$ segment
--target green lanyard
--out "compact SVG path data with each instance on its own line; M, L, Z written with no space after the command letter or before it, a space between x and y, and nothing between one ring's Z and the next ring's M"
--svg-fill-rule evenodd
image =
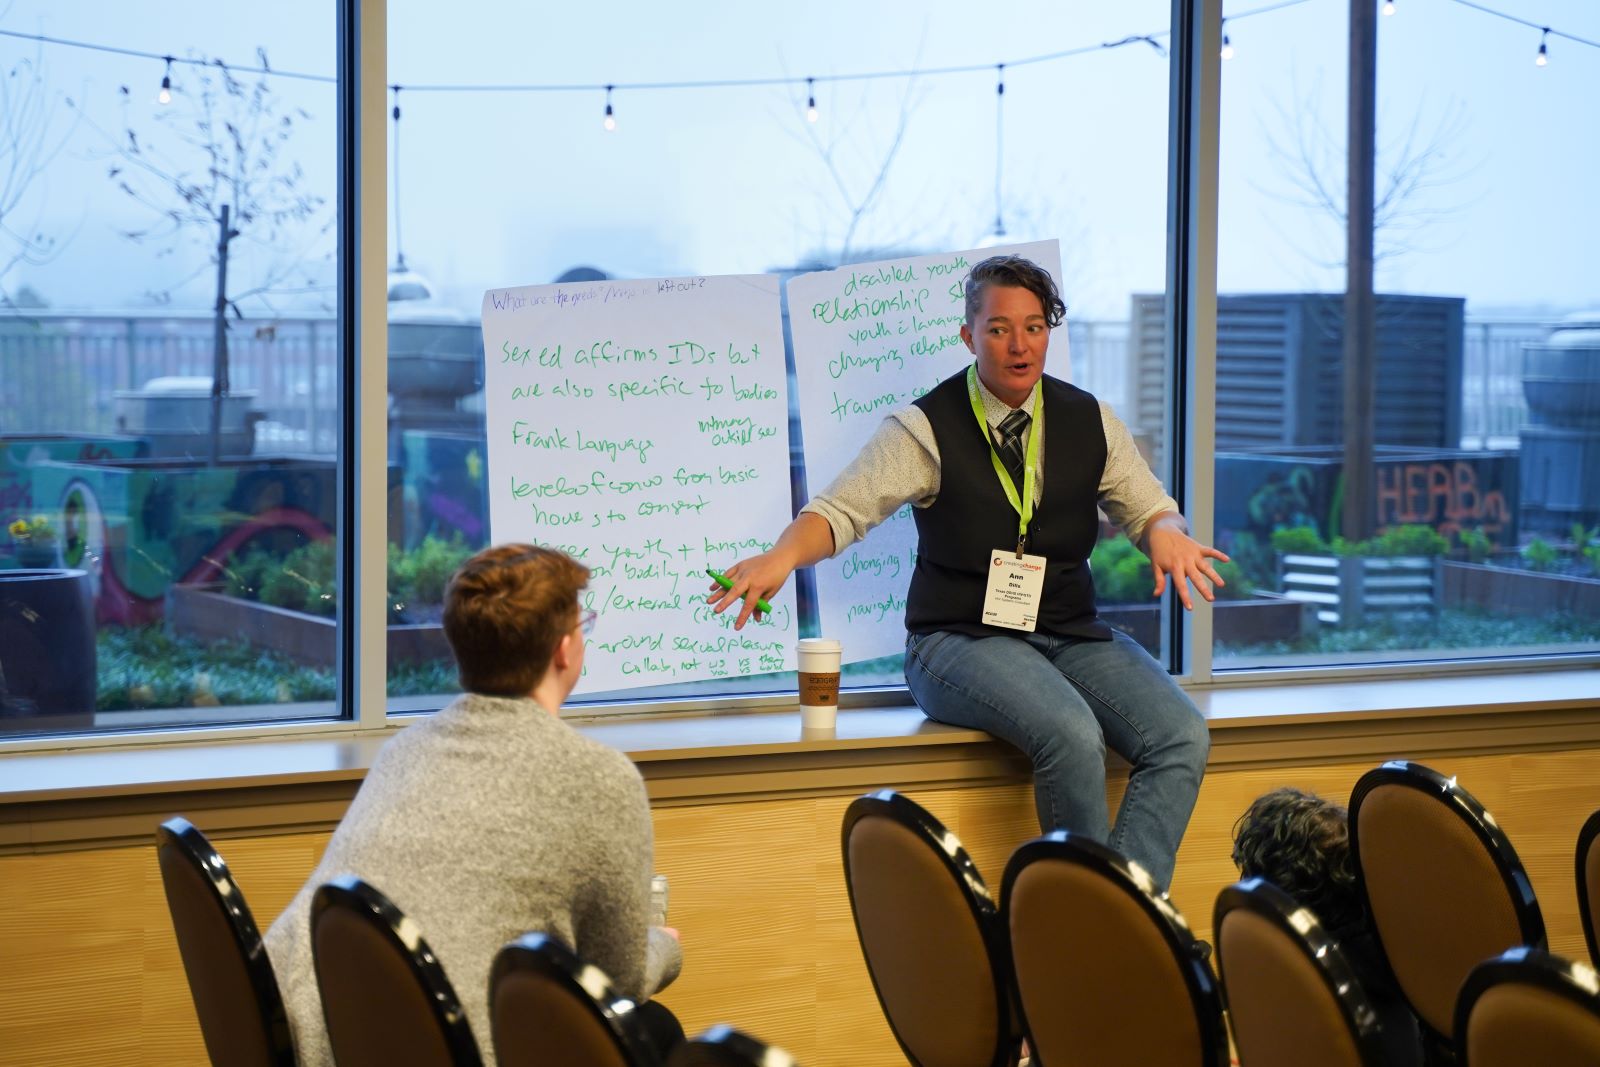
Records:
M967 382L970 403L988 448L993 466L1010 503L1020 516L1017 550L1017 557L1022 557L1025 548L1028 527L1033 515L1034 501L1034 484L1037 466L1042 414L1041 390L1036 387L1032 412L1029 439L1025 454L1024 479L1020 501L1017 488L996 451L979 392L976 368L974 363L968 367Z

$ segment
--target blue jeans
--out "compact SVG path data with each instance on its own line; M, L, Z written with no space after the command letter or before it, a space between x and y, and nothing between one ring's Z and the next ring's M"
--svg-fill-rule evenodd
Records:
M1163 890L1170 884L1178 846L1193 810L1209 749L1209 731L1201 714L1170 677L1137 643L1119 632L1109 641L1023 633L977 637L943 631L908 635L905 675L909 689L926 716L941 722L985 731L1023 750L1033 763L1037 813L1043 831L1063 829L1101 841L1144 867ZM1114 831L1109 824L1105 780L1105 750L1108 745L1132 765Z

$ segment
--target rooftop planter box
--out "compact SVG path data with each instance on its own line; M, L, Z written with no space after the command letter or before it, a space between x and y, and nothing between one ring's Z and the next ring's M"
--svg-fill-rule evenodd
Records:
M1379 619L1414 620L1436 614L1439 604L1441 558L1433 556L1374 557L1287 553L1279 555L1279 579L1281 594L1290 599L1314 605L1319 623L1343 627L1359 626Z
M217 586L173 585L167 593L167 623L174 633L209 643L240 639L258 648L272 651L310 667L332 668L336 657L336 622L332 619L229 596ZM388 666L452 658L452 653L438 623L390 624L386 645Z
M1474 608L1497 614L1513 616L1542 616L1560 613L1600 619L1600 578L1547 573L1515 568L1447 561L1442 566L1441 598L1444 606Z
M1277 594L1259 592L1246 600L1218 600L1213 602L1213 639L1216 644L1231 645L1255 644L1277 640L1291 641L1314 630L1318 624L1316 608ZM1146 648L1157 648L1160 640L1161 605L1157 603L1107 605L1100 608L1099 615L1106 624L1125 633Z

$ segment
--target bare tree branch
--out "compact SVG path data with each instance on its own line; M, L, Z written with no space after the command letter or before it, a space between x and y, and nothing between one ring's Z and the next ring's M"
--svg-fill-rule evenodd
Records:
M1465 180L1481 163L1458 158L1453 150L1464 141L1468 126L1464 105L1455 100L1447 106L1431 129L1424 130L1425 103L1420 101L1409 122L1397 137L1378 147L1379 184L1374 209L1374 261L1383 262L1420 250L1436 250L1440 245L1421 241L1421 234L1434 231L1466 210L1467 200L1438 200L1436 194ZM1329 243L1337 251L1325 256L1307 247L1296 251L1317 266L1334 270L1343 266L1342 239L1346 224L1345 187L1346 156L1344 138L1327 128L1317 103L1320 96L1320 77L1304 95L1294 83L1288 97L1274 100L1275 122L1260 122L1279 183L1269 184L1252 181L1252 186L1265 196L1333 222L1337 228Z
M66 243L44 232L40 224L44 213L43 197L39 197L31 222L19 217L42 176L71 137L74 123L58 128L56 97L48 90L41 63L38 57L20 59L0 76L0 304L13 304L2 283L7 274L19 265L39 266L55 258Z
M116 137L97 127L113 157L107 174L119 190L154 216L151 226L123 231L128 240L162 245L161 256L186 248L204 252L206 263L218 268L218 233L224 207L228 207L235 241L266 253L228 267L238 291L225 297L229 305L271 291L304 261L308 252L332 228L326 198L308 190L302 166L288 154L299 122L309 117L301 108L283 108L264 75L243 79L220 61L193 55L182 76L174 75L172 103L141 116L131 93L123 88L124 128ZM196 274L174 281L174 289L194 280Z

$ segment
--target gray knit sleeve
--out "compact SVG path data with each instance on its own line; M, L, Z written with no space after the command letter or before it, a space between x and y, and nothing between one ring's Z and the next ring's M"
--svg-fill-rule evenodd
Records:
M930 423L921 409L912 405L887 415L853 461L801 510L822 516L832 528L835 557L839 555L907 503L925 507L936 499L940 483L940 461Z
M1112 523L1123 529L1130 541L1137 545L1147 524L1157 515L1167 511L1178 512L1178 505L1167 493L1140 453L1127 426L1118 418L1108 404L1100 402L1100 411L1107 448L1107 458L1099 490L1099 503Z
M580 876L584 890L572 916L578 953L605 972L620 993L642 1001L674 979L683 965L679 942L663 932L649 928L649 882L652 874L653 838L647 796L637 769L620 753L607 749L596 756L607 765L595 778L591 826L574 829L575 840L588 840L587 862Z

